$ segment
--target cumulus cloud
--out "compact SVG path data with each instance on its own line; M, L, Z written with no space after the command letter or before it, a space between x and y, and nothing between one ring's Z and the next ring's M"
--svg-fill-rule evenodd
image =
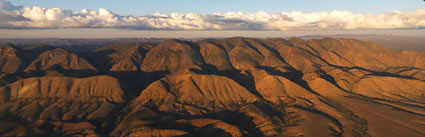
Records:
M0 0L0 27L12 27L14 26L10 26L9 21L20 21L27 20L27 19L19 14L19 10L22 9L22 6L15 6L13 5L9 2L4 0Z
M393 11L376 15L368 14L360 14L347 11L315 12L307 13L299 11L275 13L272 14L262 11L254 13L234 12L205 14L185 13L173 13L169 14L155 13L150 15L140 16L122 16L103 8L96 10L90 10L84 9L80 11L74 11L57 8L26 7L14 6L5 0L0 0L0 19L8 24L0 26L0 27L13 28L114 28L125 29L164 30L312 30L335 29L381 29L404 28L421 28L425 27L425 9L420 9L413 12L407 12Z

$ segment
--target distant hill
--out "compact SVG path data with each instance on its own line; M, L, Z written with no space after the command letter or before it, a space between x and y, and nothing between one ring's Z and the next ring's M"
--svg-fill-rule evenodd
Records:
M0 38L0 44L9 43L7 44L12 44L18 46L42 45L46 45L64 48L70 51L79 53L88 51L108 45L115 44L123 43L138 42L148 42L157 43L165 40L167 39L159 38L126 38L94 39L74 39L52 38L37 38L33 39L27 38Z
M301 37L305 39L322 38L326 37L339 38L350 38L362 40L374 43L376 43L388 48L399 49L423 50L425 50L425 44L422 42L425 37L425 36L413 36L383 35L328 35L324 36L307 36Z

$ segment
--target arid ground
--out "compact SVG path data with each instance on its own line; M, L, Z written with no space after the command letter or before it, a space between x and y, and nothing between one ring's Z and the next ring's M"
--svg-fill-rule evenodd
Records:
M385 46L385 40L375 43L349 38L312 38L307 40L299 38L252 38L234 37L231 38L186 40L182 39L125 41L97 43L86 43L80 41L78 45L52 46L43 43L33 44L3 44L0 49L0 136L113 136L170 137L174 136L193 137L259 137L263 136L290 137L425 137L425 52L421 51L418 42L406 51L393 45Z

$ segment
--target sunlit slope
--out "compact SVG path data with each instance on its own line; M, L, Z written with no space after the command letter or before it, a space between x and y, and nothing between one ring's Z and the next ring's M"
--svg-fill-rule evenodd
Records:
M425 95L425 57L421 52L389 49L379 45L353 39L331 38L304 40L297 38L275 38L261 39L236 37L222 39L184 40L172 39L157 43L125 43L109 45L87 52L77 54L64 49L46 46L36 46L20 47L8 45L0 49L0 64L2 72L0 76L0 126L0 135L5 136L86 136L90 135L105 136L176 136L240 137L245 136L313 137L322 136L367 137L371 136L382 137L420 137L425 136Z

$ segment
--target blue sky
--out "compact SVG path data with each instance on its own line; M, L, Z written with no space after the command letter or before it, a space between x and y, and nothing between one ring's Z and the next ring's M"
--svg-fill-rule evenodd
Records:
M70 9L76 11L83 9L90 9L94 10L100 8L105 8L122 15L133 15L138 16L157 12L166 13L176 12L181 13L202 13L225 12L235 11L248 12L267 11L265 12L274 13L294 11L312 12L321 11L346 10L358 13L370 13L375 14L394 10L405 11L413 11L420 8L425 8L425 2L421 0L15 0L11 1L14 5L22 5L27 7L38 6L48 8L55 8Z

